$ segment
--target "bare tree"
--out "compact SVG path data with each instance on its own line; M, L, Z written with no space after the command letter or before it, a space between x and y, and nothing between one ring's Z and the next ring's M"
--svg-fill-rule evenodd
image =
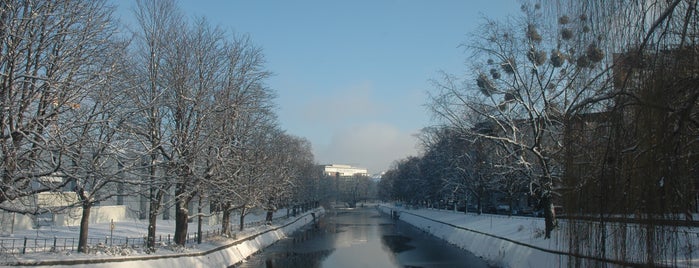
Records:
M322 197L320 181L321 177L315 162L310 141L299 137L292 137L294 144L287 154L293 158L288 162L294 166L292 176L293 182L290 199L286 202L287 206L292 206L292 209L300 205L309 208L316 205L316 203L320 201Z
M302 176L304 176L304 168L312 166L313 156L308 141L279 131L272 136L269 142L268 154L272 157L268 166L272 167L270 179L265 185L267 192L267 204L263 205L268 212L267 220L271 221L273 217L273 212L282 206L288 206L292 201L295 192L306 192L302 187Z
M411 204L418 204L426 194L428 188L425 186L430 182L423 180L420 163L421 159L418 157L412 156L398 161L396 161L393 165L382 177L381 185L384 198L388 197L393 200L404 202Z
M223 51L222 32L210 26L203 20L199 20L189 29L179 32L179 35L171 40L172 50L169 49L163 68L165 78L163 83L169 90L165 92L166 122L165 127L169 140L161 152L168 162L168 166L174 176L175 218L176 222L174 240L178 245L185 245L189 216L188 205L196 195L200 185L202 176L197 172L202 165L199 153L206 148L210 140L209 133L204 129L208 126L205 122L212 117L211 110L216 90L220 89L222 81L218 78L222 72L224 55Z
M123 149L129 142L120 136L120 127L130 118L128 109L124 109L122 105L127 99L124 95L128 88L126 81L129 77L124 71L127 65L125 63L126 44L115 42L110 48L103 51L102 58L93 60L94 66L100 66L98 73L104 74L103 78L96 83L88 86L92 89L80 101L78 106L65 114L69 117L78 120L82 123L74 128L66 130L61 134L62 140L70 144L65 156L63 166L63 174L72 180L73 189L77 196L78 205L82 210L78 248L78 252L86 252L87 246L88 228L91 208L100 202L120 194L125 195L124 191L117 191L117 184L124 184L137 185L138 182L128 181L125 170L126 153Z
M149 222L146 247L151 251L155 250L156 221L161 208L163 197L171 186L169 182L163 180L165 163L161 155L166 137L164 126L166 113L164 104L165 84L165 75L163 70L172 35L173 37L178 29L183 29L180 12L175 5L174 1L154 1L145 0L137 2L137 8L134 12L139 26L135 35L135 58L134 62L135 74L140 76L139 84L131 94L132 103L142 115L136 118L129 128L133 134L132 138L138 140L142 147L144 174L144 183L148 189L146 195L149 201L147 210Z
M2 183L0 187L0 205L4 209L27 213L27 206L17 206L8 204L37 193L56 190L73 181L69 178L62 177L60 181L45 179L49 176L62 176L66 155L77 143L73 140L65 140L65 133L82 126L81 118L71 117L72 112L80 107L81 102L90 91L92 85L100 84L107 74L99 65L109 48L114 26L111 17L111 8L106 5L106 1L3 1L0 5L0 56L0 97L3 111L0 115L2 171Z
M424 196L428 205L437 204L446 197L453 200L456 205L457 200L467 203L469 195L476 198L479 211L481 207L481 195L470 195L472 188L473 177L467 171L473 170L468 159L470 159L468 146L463 140L459 138L459 133L452 128L444 126L435 126L423 129L420 138L424 152L421 157L423 169L427 171L423 176L429 177L430 185L433 187L428 196Z
M271 101L274 96L270 90L264 87L264 80L271 74L264 69L264 58L261 50L252 43L248 36L240 35L224 46L225 51L222 57L225 61L221 77L221 89L215 92L212 115L207 128L211 136L207 151L210 156L207 165L207 174L211 175L203 182L211 194L211 198L216 200L214 207L222 213L222 232L229 234L230 215L235 210L240 209L245 214L249 211L250 205L243 191L244 187L242 182L252 160L247 158L248 143L258 135L262 135L275 120Z
M239 229L243 231L245 220L245 216L250 213L252 208L259 207L264 207L268 201L268 192L267 188L271 173L269 169L271 157L265 149L269 143L270 134L276 131L275 125L258 125L252 135L246 137L242 142L241 158L243 161L239 178L233 182L236 190L236 194L240 199L241 204L240 206Z
M432 107L436 115L450 125L469 135L475 143L479 139L486 140L505 151L508 159L515 159L512 167L528 178L531 195L536 197L545 213L547 239L557 224L554 208L562 171L560 156L562 152L564 123L569 115L601 108L611 96L607 93L611 87L606 76L594 76L601 70L608 68L603 61L605 55L598 47L598 43L593 41L582 47L576 40L586 39L587 35L583 19L562 18L555 27L548 27L541 18L539 5L532 6L524 5L521 20L509 20L504 22L486 21L475 39L466 46L473 53L472 60L473 82L460 83L458 78L447 74L437 86L438 91L432 98Z

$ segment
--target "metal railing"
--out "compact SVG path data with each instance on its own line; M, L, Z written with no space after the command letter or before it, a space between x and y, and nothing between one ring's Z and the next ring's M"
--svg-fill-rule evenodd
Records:
M0 254L25 254L45 252L55 252L76 251L78 246L78 237L72 237L34 238L24 237L22 238L0 238ZM107 236L103 237L89 237L87 241L88 248L96 248L121 247L140 248L146 246L147 237L143 236L133 237L112 237ZM156 248L173 243L174 236L170 234L165 235L158 235L156 238ZM212 230L202 231L202 240L215 236L221 236L220 228ZM198 241L198 232L189 232L186 237L186 244L196 244ZM259 220L255 221L245 222L244 228L258 227L266 224L266 220ZM277 215L273 220L283 219L287 219L292 215ZM232 224L230 233L236 233L238 225Z
M6 238L0 239L0 254L24 254L44 252L54 252L73 251L77 250L78 238L72 237L34 238L25 238ZM147 239L146 237L107 237L101 238L91 237L87 239L87 243L90 248L104 248L116 246L121 247L129 247L134 248L145 247ZM169 234L165 236L159 234L156 238L156 248L160 245L169 245L173 243L173 237ZM213 236L218 236L221 234L220 230L210 230L206 231L202 231L202 240L206 239ZM186 243L191 244L197 243L198 239L198 232L187 233L186 239Z

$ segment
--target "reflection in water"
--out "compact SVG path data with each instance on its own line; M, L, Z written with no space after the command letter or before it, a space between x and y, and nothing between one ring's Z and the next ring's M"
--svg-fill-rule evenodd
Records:
M393 253L400 253L404 251L410 250L416 248L407 244L411 240L409 237L397 235L384 235L383 237L382 235L382 240L383 244L389 248Z
M265 260L264 266L248 266L244 265L240 267L257 267L276 268L299 267L307 267L311 268L316 267L321 267L321 261L326 257L332 253L332 250L325 250L307 253L285 252L279 252L263 253L268 255Z
M287 267L472 267L488 267L483 261L469 253L451 246L440 240L399 221L395 221L387 216L382 216L374 209L361 209L329 211L316 225L306 228L262 251L236 267L274 268Z

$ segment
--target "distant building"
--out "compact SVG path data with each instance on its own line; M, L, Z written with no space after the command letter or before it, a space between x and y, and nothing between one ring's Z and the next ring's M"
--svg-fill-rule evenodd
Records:
M328 165L324 165L320 166L322 170L324 175L330 176L334 176L338 175L341 177L352 177L357 175L362 176L369 176L368 170L364 168L354 167L349 165L335 164Z

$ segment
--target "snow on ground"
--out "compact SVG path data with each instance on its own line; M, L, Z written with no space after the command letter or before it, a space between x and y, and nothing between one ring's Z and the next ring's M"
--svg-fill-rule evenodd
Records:
M51 238L55 237L62 238L77 238L79 231L79 226L42 226L36 229L24 230L14 232L11 237L0 237L0 239L17 238ZM126 237L133 238L141 238L147 235L148 220L129 219L129 220L115 222L115 227L113 233L114 238L122 238ZM94 223L89 225L89 238L105 238L110 236L110 223ZM156 224L156 236L162 236L163 240L167 240L168 234L173 235L175 228L175 220L158 220ZM246 215L245 220L247 224L262 222L266 215L264 211L260 211ZM220 230L220 224L210 225L202 223L202 231L207 231ZM197 221L195 218L194 221L189 223L188 233L194 233L197 229ZM238 227L238 215L232 215L232 219L231 224L234 230ZM281 218L286 216L286 210L282 210L274 214L275 219Z
M468 213L431 209L408 209L387 205L383 205L378 208L387 213L398 210L400 220L415 226L452 244L474 253L495 265L505 267L564 267L569 266L568 257L563 253L568 251L567 237L562 229L565 225L564 221L559 222L560 227L552 233L551 239L543 239L545 223L543 218L509 216L501 215L479 215ZM699 265L699 252L695 247L691 255L694 259L683 263L679 261L676 265L694 266ZM696 246L699 242L699 238L694 238L690 235L691 243ZM698 232L697 228L693 228L692 232ZM627 256L633 258L638 256Z
M277 213L273 225L258 225L234 232L235 238L226 238L218 236L205 239L202 244L188 243L186 248L173 247L165 242L161 242L161 246L154 254L146 254L143 250L141 240L137 247L117 245L110 247L105 244L95 247L94 253L84 254L69 249L65 250L61 249L51 252L43 252L23 254L8 254L0 255L0 263L10 264L14 263L59 262L45 266L58 267L161 267L167 268L186 267L215 267L228 266L243 260L248 256L273 243L305 225L311 223L314 217L311 212L318 214L324 211L321 209L301 214L297 218L282 219L286 214ZM79 227L43 227L37 230L31 230L15 233L14 237L42 238L63 237L77 237ZM131 221L115 222L114 237L143 237L147 229L147 221ZM105 224L94 224L90 226L90 237L100 237L107 238L110 234L110 223ZM164 241L166 236L174 231L174 221L166 221L162 220L157 223L157 230L158 236L162 235ZM265 217L264 213L246 215L246 222L251 223L258 222ZM218 225L214 226L202 225L203 232L210 231L220 228ZM196 221L189 224L189 233L196 232ZM251 237L255 239L246 240Z
M554 232L551 239L543 239L544 222L542 218L522 217L511 217L496 215L480 215L442 210L428 209L406 209L383 205L378 208L387 213L394 211L400 211L400 219L466 250L470 251L495 265L505 267L568 267L568 257L562 253L568 249L565 234L560 229ZM226 266L243 260L248 256L273 243L314 220L309 211L297 218L283 219L276 219L273 225L258 225L237 233L235 238L216 237L208 239L203 244L188 243L186 248L175 248L165 245L161 246L155 254L145 254L140 247L107 247L90 254L84 254L69 250L58 250L54 252L0 255L0 263L22 262L63 261L62 265L49 265L53 267L155 267L171 268L182 267L215 267ZM77 236L77 227L44 227L40 229L16 233L14 237L46 237ZM143 237L148 223L140 221L125 221L115 223L114 236ZM109 224L93 224L90 228L91 237L95 236L103 238L109 236ZM174 221L158 221L158 234L165 236L174 230ZM247 222L257 222L264 218L264 213L246 216ZM686 262L678 262L674 265L694 266L699 265L699 260L691 259ZM220 227L204 225L204 230L212 231ZM189 225L190 232L196 231L196 221ZM699 237L693 239L692 244L699 244ZM699 256L699 252L692 252L691 256ZM692 228L692 232L699 233L698 228ZM322 209L313 212L317 214L323 213ZM279 217L287 213L275 213ZM76 265L66 266L73 261Z
M382 211L400 210L400 220L415 226L452 244L467 250L497 266L510 267L565 267L564 259L554 255L507 241L476 233L457 229L452 226L438 223L429 219L450 224L486 234L491 234L535 246L547 248L557 248L559 243L555 233L551 239L543 239L544 222L542 218L526 217L511 217L496 215L483 215L479 216L445 210L425 209L405 209L382 206Z

